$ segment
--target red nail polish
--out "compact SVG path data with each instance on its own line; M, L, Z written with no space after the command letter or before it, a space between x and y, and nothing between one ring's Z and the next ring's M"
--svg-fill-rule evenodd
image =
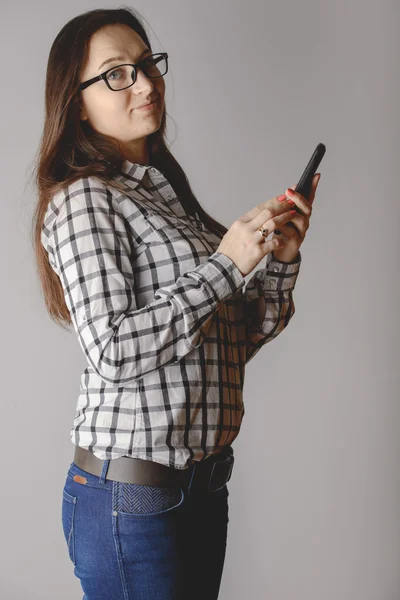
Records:
M287 192L290 196L294 195L294 190L292 188L288 188L287 191Z
M282 202L286 197L286 195L284 194L281 195L277 197L279 198L277 198L279 202Z

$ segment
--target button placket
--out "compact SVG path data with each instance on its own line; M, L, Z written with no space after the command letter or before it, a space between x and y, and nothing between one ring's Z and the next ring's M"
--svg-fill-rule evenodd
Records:
M195 214L196 225L199 230L205 230L205 228L203 223L201 220L198 212L193 213Z
M201 231L205 231L205 227L200 218L198 212L193 213L195 214L188 213L188 217L191 224L195 226L197 230Z
M178 218L187 216L185 211L176 195L174 190L165 177L162 173L152 166L149 170L153 175L153 179L156 180L165 182L166 184L163 188L157 189L157 193L160 198L168 203L173 203L173 208L171 205L170 209L176 214Z

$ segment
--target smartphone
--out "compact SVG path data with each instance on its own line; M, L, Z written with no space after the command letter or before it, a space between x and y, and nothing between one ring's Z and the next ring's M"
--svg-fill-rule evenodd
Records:
M312 184L312 180L326 151L326 147L323 143L319 143L313 153L307 165L304 170L296 187L295 191L298 192L308 200L311 190ZM293 208L300 214L302 214L301 210L296 206ZM289 221L287 225L295 228L295 225ZM274 230L274 233L279 235L282 233L278 230Z

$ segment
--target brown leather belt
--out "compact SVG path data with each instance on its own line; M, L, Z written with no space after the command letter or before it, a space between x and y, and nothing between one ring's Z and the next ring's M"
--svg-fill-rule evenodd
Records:
M154 461L124 456L119 458L110 460L105 478L126 483L167 487L179 487L187 489L191 481L191 488L205 489L211 492L221 488L230 480L234 462L233 450L232 446L227 446L223 450L213 454L202 461L196 461L186 469L178 469L160 464ZM74 463L83 470L100 477L105 461L98 458L90 451L75 444Z

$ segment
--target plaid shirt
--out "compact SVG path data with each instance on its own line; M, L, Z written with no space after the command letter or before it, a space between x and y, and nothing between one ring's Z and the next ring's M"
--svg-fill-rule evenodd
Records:
M266 344L282 332L295 312L292 294L301 262L301 254L294 264L281 263L269 253L263 268L257 270L247 282L234 262L224 254L217 251L222 235L205 227L197 215L187 214L168 181L158 169L125 161L117 179L127 187L124 194L92 177L80 179L53 196L46 212L41 239L52 267L60 279L75 332L88 364L81 376L76 412L70 435L72 443L88 449L102 460L131 456L182 469L232 443L238 435L244 413L242 393L246 363Z

